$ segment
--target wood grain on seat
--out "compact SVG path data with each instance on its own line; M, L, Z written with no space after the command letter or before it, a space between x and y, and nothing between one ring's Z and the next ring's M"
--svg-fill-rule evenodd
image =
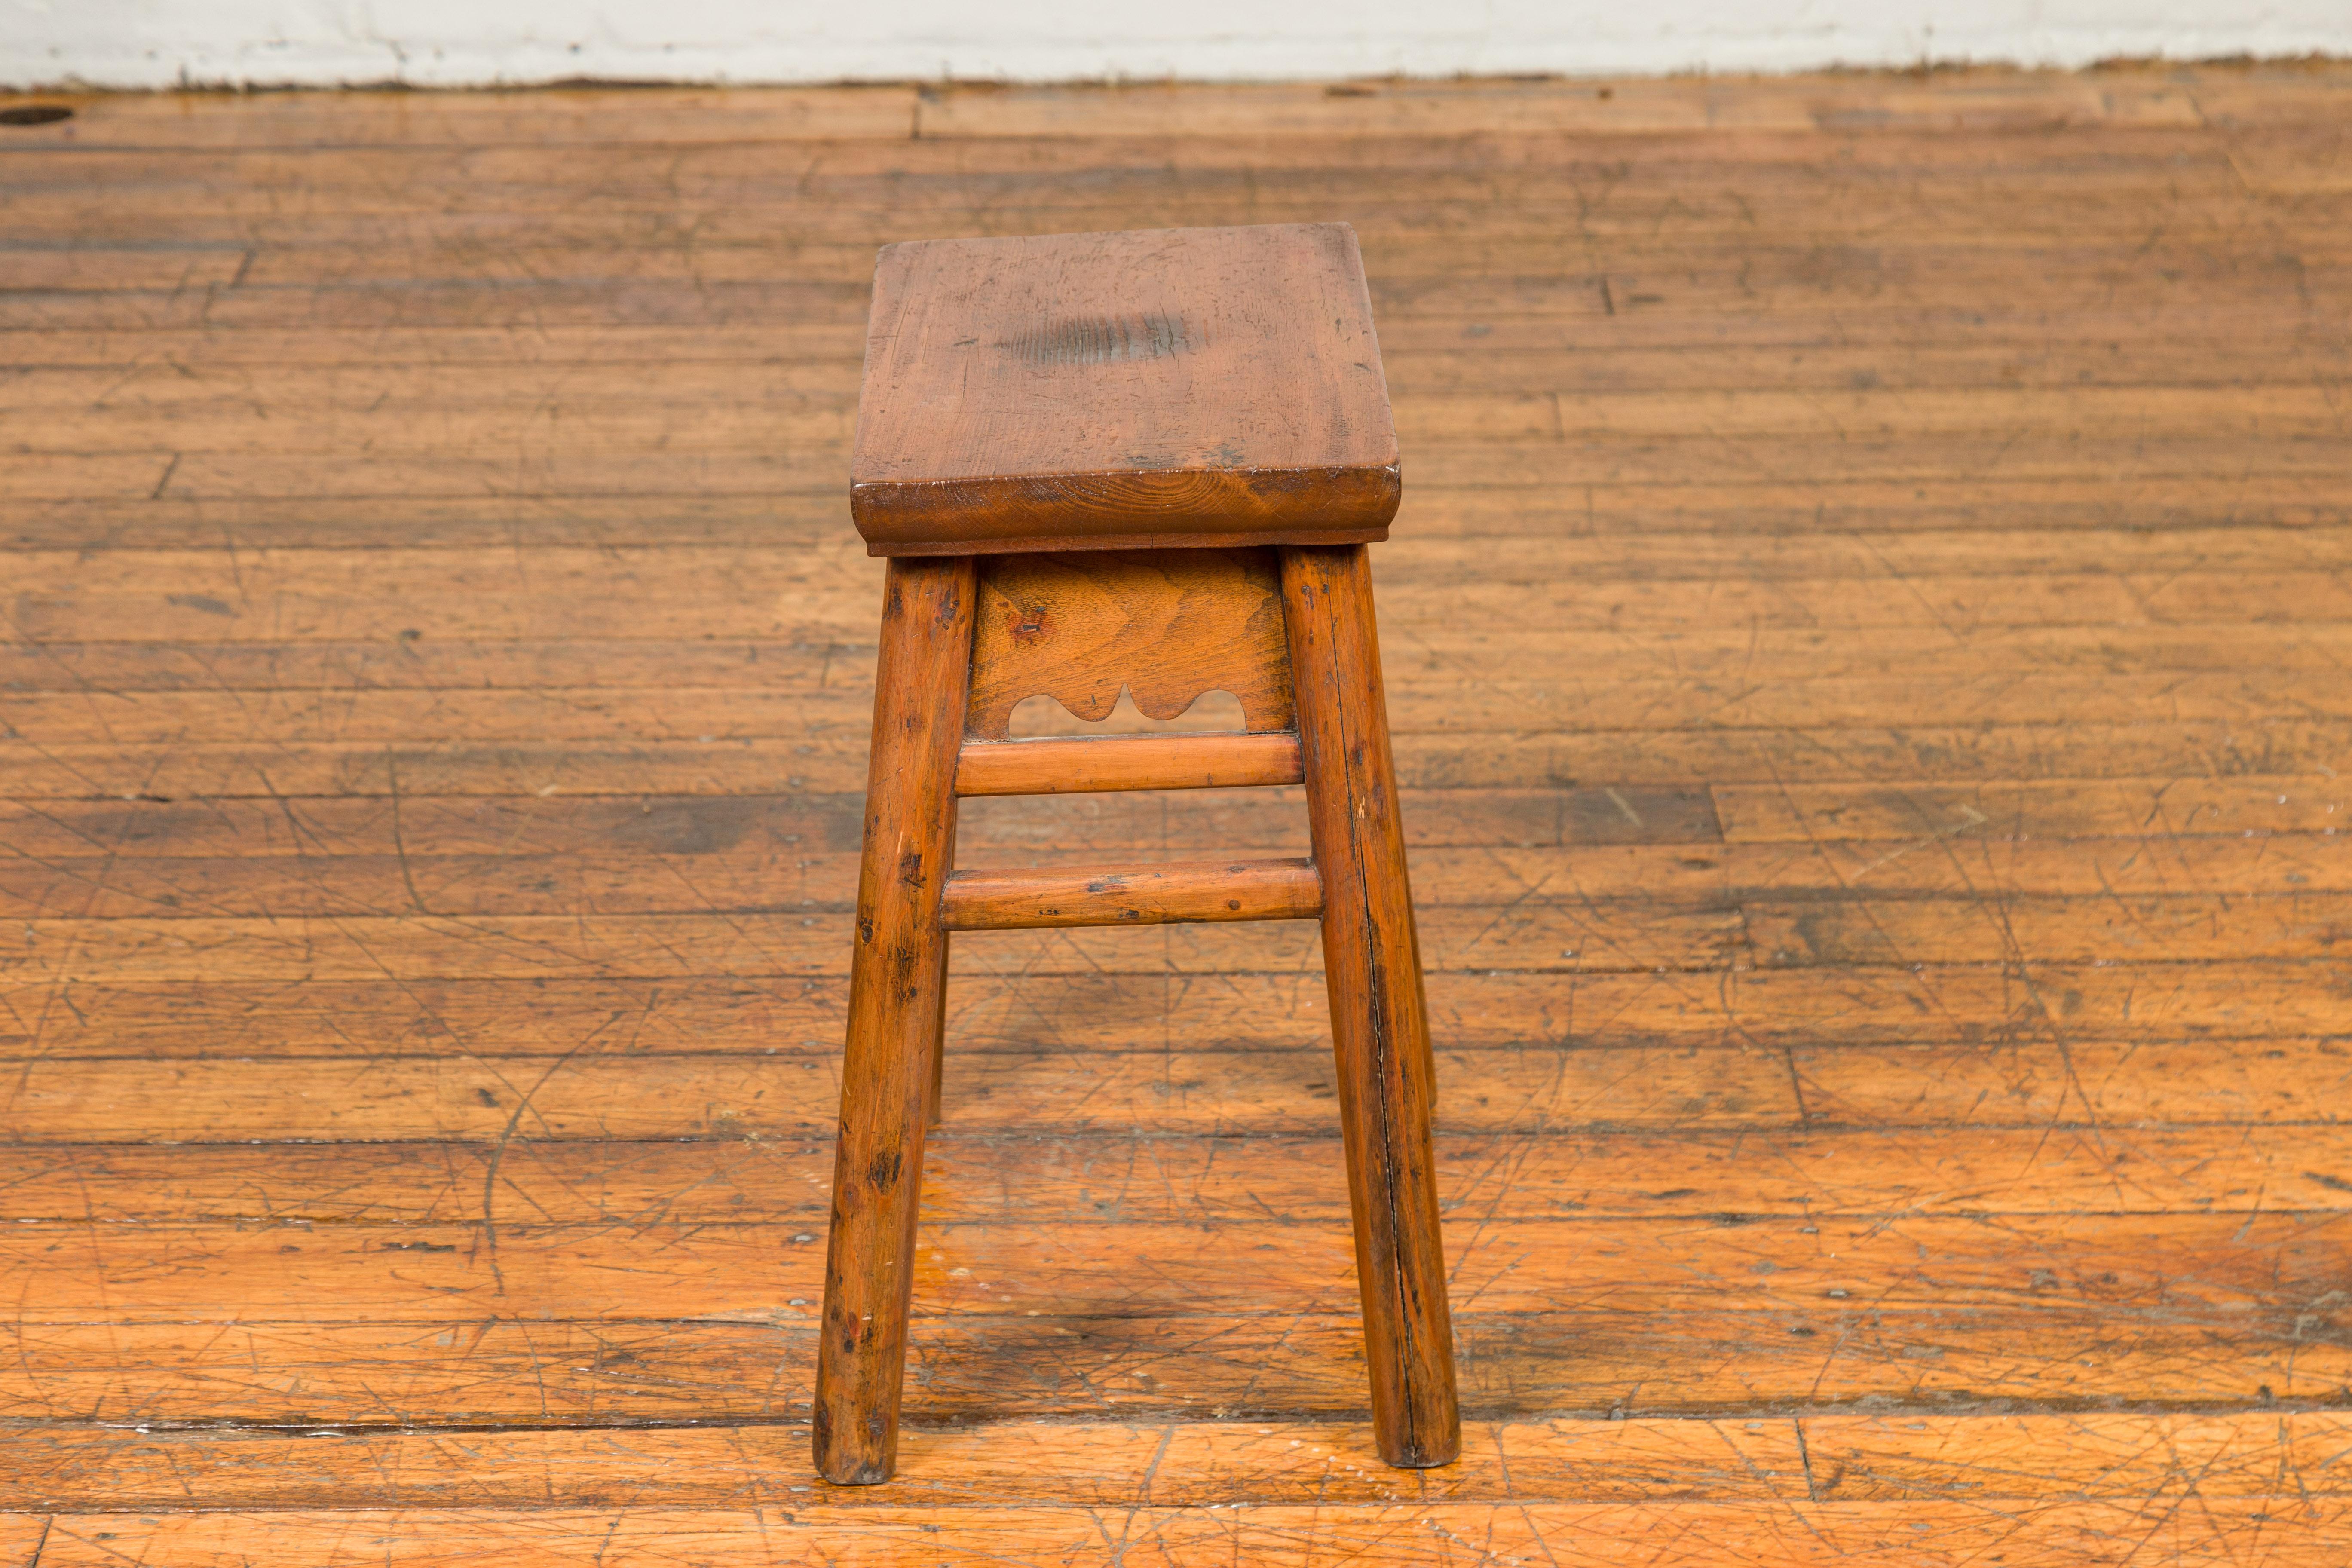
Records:
M1343 223L917 242L885 247L877 262L853 463L852 513L876 555L1247 543L1362 542L1384 538L1402 493L1396 438L1356 237Z

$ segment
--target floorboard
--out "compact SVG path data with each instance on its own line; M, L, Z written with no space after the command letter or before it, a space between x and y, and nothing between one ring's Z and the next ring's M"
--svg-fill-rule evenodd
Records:
M2352 1559L2352 68L2312 64L1594 82L73 96L70 121L0 130L0 1564L1007 1563L2340 1563ZM848 527L845 473L872 249L908 237L1337 218L1360 233L1406 456L1406 505L1374 568L1438 1056L1438 1156L1467 1422L1459 1465L1391 1472L1371 1456L1318 962L1310 927L989 933L958 942L942 1129L930 1146L901 1478L866 1491L816 1482L806 1434L880 576ZM967 863L1301 849L1303 806L1291 790L969 803Z

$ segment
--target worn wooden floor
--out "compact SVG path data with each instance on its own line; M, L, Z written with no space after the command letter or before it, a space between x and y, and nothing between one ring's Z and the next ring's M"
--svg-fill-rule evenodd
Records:
M2352 68L2186 69L2085 76L919 94L909 89L91 99L64 123L0 127L0 1035L9 1141L0 1151L0 1562L82 1564L582 1563L2340 1564L2352 1558ZM909 237L1347 218L1363 236L1407 458L1407 508L1375 563L1440 1054L1442 1152L1468 1436L1458 1467L1399 1474L1371 1458L1312 928L1006 934L959 944L944 1130L934 1142L903 1479L856 1493L814 1483L805 1433L879 574L848 528L845 468L872 249ZM1265 795L973 803L964 862L1304 844L1297 802Z

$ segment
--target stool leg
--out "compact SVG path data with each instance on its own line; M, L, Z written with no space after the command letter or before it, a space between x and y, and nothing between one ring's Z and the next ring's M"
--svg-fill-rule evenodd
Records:
M925 1126L929 1115L944 952L938 912L950 850L954 771L962 735L976 576L971 558L892 559L887 568L842 1088L842 1100L813 1427L815 1464L825 1479L846 1485L887 1481L895 1463Z
M929 1096L927 1104L927 1127L938 1128L944 1119L942 1103L944 1038L951 934L942 930L940 933L935 963L935 976L929 984L937 1002L936 1016L930 1037ZM955 863L956 802L951 795L949 805L946 854L941 865L943 872L952 872Z
M1428 1468L1459 1457L1459 1418L1431 1139L1433 1070L1379 662L1367 552L1361 546L1283 550L1283 594L1293 666L1313 852L1323 887L1322 933L1376 1436L1382 1459L1393 1466Z
M950 933L941 931L931 989L937 999L934 1020L930 1034L929 1088L926 1120L927 1127L936 1129L943 1122L943 1055L946 1006L946 987L949 971Z

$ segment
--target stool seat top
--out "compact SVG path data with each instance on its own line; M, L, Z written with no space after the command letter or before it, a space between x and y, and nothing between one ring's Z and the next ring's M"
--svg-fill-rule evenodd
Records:
M1112 232L1017 238L921 241L888 246L878 255L852 467L852 515L872 554L892 555L1282 543L1346 543L1384 539L1402 491L1396 439L1357 240L1344 223Z

